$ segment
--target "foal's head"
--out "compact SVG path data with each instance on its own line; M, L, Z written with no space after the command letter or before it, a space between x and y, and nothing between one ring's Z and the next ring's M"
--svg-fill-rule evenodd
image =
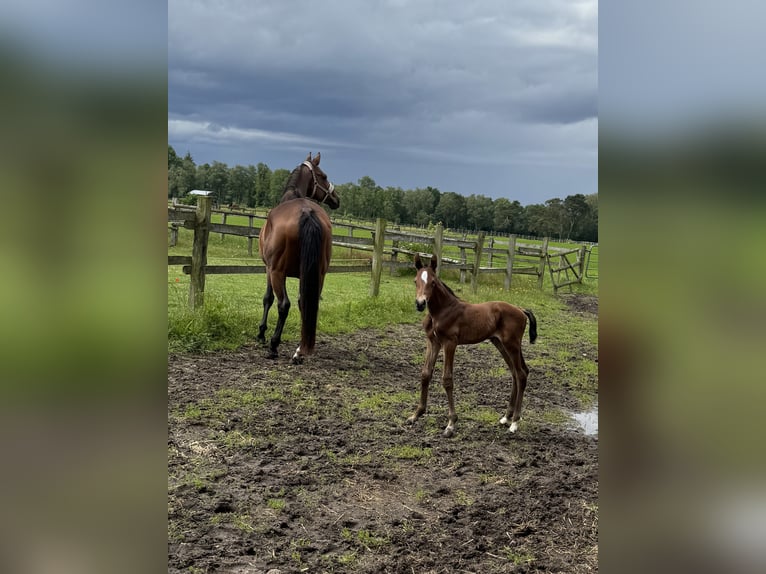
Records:
M437 260L436 255L432 255L430 266L424 266L421 261L419 254L415 254L414 262L417 271L415 280L416 290L416 306L417 310L422 312L425 308L433 292L437 280L435 272L437 267Z

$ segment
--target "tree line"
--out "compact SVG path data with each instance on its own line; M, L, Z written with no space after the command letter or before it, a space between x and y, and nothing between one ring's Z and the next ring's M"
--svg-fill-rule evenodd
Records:
M368 220L381 217L392 223L425 226L439 222L450 229L509 233L598 242L598 193L570 195L563 199L553 197L542 204L521 205L519 201L473 194L467 197L453 192L443 192L431 186L405 190L399 187L380 187L370 176L364 176L355 183L336 184L336 190L341 198L340 215ZM211 164L196 165L190 153L181 158L169 144L168 149L168 197L185 198L191 189L203 189L216 192L218 203L254 207L274 207L281 199L290 171L286 169L271 169L265 164L229 167L226 163L215 161Z

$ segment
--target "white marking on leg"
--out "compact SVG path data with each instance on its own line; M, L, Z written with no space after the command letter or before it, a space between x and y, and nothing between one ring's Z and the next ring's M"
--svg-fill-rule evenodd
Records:
M299 357L299 354L301 349L300 345L299 345L296 350L292 358L295 359Z
M512 422L509 428L509 432L511 433L515 433L518 428L518 423L519 422L515 421L513 422Z
M508 423L508 418L505 416L504 416L499 420L500 424L504 425Z

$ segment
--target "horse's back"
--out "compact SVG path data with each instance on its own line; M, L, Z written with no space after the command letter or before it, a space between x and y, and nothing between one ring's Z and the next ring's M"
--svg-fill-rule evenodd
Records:
M313 213L318 221L323 231L323 241L325 248L325 252L331 251L332 239L332 226L328 215L321 207L312 200L301 198L281 203L270 210L266 221L259 234L259 248L262 259L267 266L273 266L280 265L288 276L297 277L300 248L300 221L303 213Z

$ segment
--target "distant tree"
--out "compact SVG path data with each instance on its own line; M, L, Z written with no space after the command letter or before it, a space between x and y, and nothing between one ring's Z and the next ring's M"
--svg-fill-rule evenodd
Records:
M360 201L359 187L355 184L351 182L337 185L336 187L336 192L341 200L340 209L344 215L351 217L359 217L360 207L359 209Z
M209 177L211 166L207 163L197 166L196 174L197 186L201 189L206 190L210 190Z
M493 209L493 203L492 199L483 195L478 195L472 194L466 200L466 211L469 227L475 230L483 230L488 231L492 230L494 222Z
M511 229L513 220L513 210L511 202L505 198L499 198L493 201L493 227L495 231L509 233Z
M180 197L184 196L197 185L196 176L196 166L190 153L187 152L183 159L179 158L171 146L169 146L168 161L169 159L168 172L168 197Z
M543 236L548 234L548 226L546 218L547 211L545 206L541 204L533 204L525 206L525 222L526 224L523 233L531 235Z
M384 190L378 193L382 196L382 207L379 216L387 220L398 224L402 222L402 208L404 192L400 187L388 187Z
M435 221L441 221L446 227L455 228L468 228L466 213L466 201L465 197L453 192L445 192L440 195L440 199L435 211Z
M584 219L590 209L583 194L576 194L565 197L563 204L567 227L566 238L579 237L581 234L581 228L584 223Z
M358 209L359 211L358 216L366 219L373 219L379 216L382 211L383 199L382 194L382 190L370 176L365 176L359 179L358 184L359 202Z
M283 196L287 182L291 172L290 170L280 168L273 171L271 175L270 195L268 205L270 207L277 205Z
M214 161L208 170L206 183L208 190L214 192L221 202L225 203L233 201L229 188L229 168L225 163Z
M576 239L584 241L598 242L598 193L586 195L585 200L588 210L583 217L583 221L580 230L579 235Z
M404 222L419 225L427 225L432 222L435 212L434 194L428 189L418 188L414 190L408 190L404 192L403 203L405 210L405 215Z
M545 206L546 210L545 217L545 234L549 236L560 238L564 238L567 226L568 220L565 208L563 202L560 198L553 198L545 201Z
M229 170L228 185L230 200L237 204L244 205L248 204L254 184L252 173L246 168L240 165L237 165Z
M263 163L257 163L254 187L254 197L253 206L269 206L269 203L271 195L270 191L271 187L272 173L269 167Z
M181 158L179 158L174 149L171 145L168 145L168 169L181 166Z

